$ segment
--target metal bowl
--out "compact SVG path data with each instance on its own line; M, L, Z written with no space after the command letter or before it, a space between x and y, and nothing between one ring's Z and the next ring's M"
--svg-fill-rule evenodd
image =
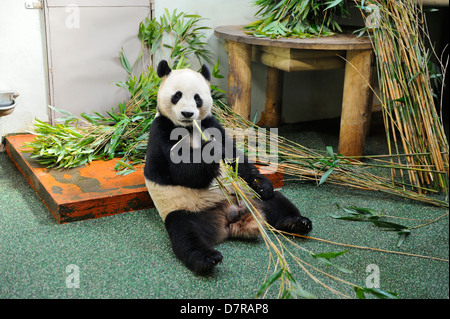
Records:
M0 109L3 109L3 107L11 106L14 104L14 100L18 97L19 94L14 92L8 91L0 91Z
M2 117L11 114L16 106L16 102L14 101L13 100L13 104L6 106L1 106L0 104L0 117Z

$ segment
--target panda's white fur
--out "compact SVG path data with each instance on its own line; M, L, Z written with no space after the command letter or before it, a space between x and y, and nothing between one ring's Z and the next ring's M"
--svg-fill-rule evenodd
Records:
M198 189L177 185L161 185L146 179L145 182L150 195L155 206L161 218L165 221L166 217L172 212L178 210L184 210L192 212L201 212L215 207L220 203L224 203L227 199L224 195L223 191L212 184L210 188Z
M147 188L155 206L164 222L169 235L174 253L190 269L199 274L209 273L223 258L220 252L214 249L214 245L230 237L254 237L259 234L258 223L244 204L239 204L233 195L226 195L215 185L216 179L221 178L221 170L219 161L209 162L201 158L200 162L173 162L171 155L176 145L183 142L183 138L172 140L171 133L176 129L183 128L189 133L191 141L193 134L193 120L200 122L202 130L215 129L221 133L221 140L213 139L190 144L187 150L190 159L196 150L203 151L212 145L222 148L229 142L224 129L211 114L213 102L210 90L210 73L205 65L199 73L189 69L171 70L166 61L160 61L157 72L162 81L158 92L157 103L157 114L150 129L144 173ZM306 218L301 216L297 208L279 192L274 191L271 182L256 169L240 151L240 154L233 144L233 157L230 165L239 158L238 173L261 198L252 201L266 221L274 227L281 230L305 234L311 229L311 222Z

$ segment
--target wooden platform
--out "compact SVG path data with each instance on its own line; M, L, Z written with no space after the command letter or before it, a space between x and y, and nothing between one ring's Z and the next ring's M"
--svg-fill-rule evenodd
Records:
M104 161L97 161L89 165L71 169L48 169L29 158L30 154L22 152L24 143L31 141L35 136L27 134L28 135L10 135L6 137L6 151L12 160L49 209L59 223L95 218L141 209L153 207L150 197L147 191L142 173L138 171L125 176L117 175L114 166L118 160Z
M31 141L35 137L30 134L6 135L6 152L42 200L59 223L64 223L95 218L154 207L146 187L143 172L143 167L135 172L124 176L118 174L114 169L117 159L106 161L96 161L88 165L70 169L48 169L30 158L30 154L22 152L24 143ZM272 182L276 188L283 187L283 174L279 172L271 172L267 170L260 169Z

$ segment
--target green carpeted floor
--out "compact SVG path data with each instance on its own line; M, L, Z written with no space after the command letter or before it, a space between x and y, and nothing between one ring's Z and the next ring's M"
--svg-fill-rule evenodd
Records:
M54 219L45 206L10 160L6 153L0 153L0 298L233 298L253 298L265 278L268 261L268 252L263 241L228 241L218 246L225 258L211 277L196 277L173 256L164 226L155 209L144 210L91 220L60 225ZM325 184L319 187L309 183L288 182L282 191L314 222L311 236L335 242L448 259L449 251L449 232L448 215L425 227L414 229L401 247L396 248L397 234L381 230L368 223L332 219L330 215L344 213L342 208L351 205L370 208L393 216L419 220L393 219L389 220L409 226L416 226L445 214L448 210L381 194L354 190ZM380 289L397 292L400 298L449 298L449 262L385 252L339 246L315 240L295 239L296 244L314 253L349 251L333 261L337 264L351 270L348 274L326 266L301 249L291 248L305 262L352 283L364 286L369 275L365 268L375 264L379 270ZM289 126L279 129L281 134L318 149L332 144L337 150L337 129L335 121ZM331 292L312 280L301 268L291 261L291 271L302 287L319 298L337 298ZM368 139L367 153L383 151L384 137L375 127ZM74 272L69 265L75 265L79 275L79 288L71 288ZM340 285L308 268L319 279L335 288L340 288ZM354 297L353 290L342 284L345 292ZM278 289L272 289L268 297L275 297Z

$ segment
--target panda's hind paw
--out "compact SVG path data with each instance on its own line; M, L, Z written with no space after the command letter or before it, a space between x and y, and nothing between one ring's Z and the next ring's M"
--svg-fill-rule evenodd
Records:
M194 272L198 274L199 275L207 275L211 273L214 268L218 263L222 262L223 257L221 253L219 251L215 250L211 250L203 253L195 260L193 268Z
M308 218L301 216L296 216L294 217L288 218L284 220L281 224L277 225L277 227L276 228L290 233L294 233L302 235L305 235L312 230L312 223Z

